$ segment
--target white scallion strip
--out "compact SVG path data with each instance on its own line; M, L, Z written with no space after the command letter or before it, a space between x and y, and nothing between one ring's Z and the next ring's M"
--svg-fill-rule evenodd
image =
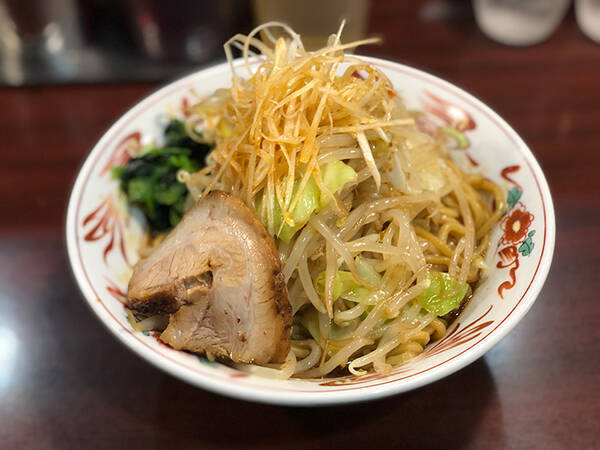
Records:
M344 311L340 311L335 314L334 319L335 323L340 324L353 320L359 317L365 310L365 306L360 303L349 309Z
M297 266L307 246L315 235L314 230L310 227L305 227L295 241L283 268L282 272L286 281L289 280Z
M376 188L378 192L381 185L381 177L371 150L370 145L368 141L363 132L356 133L356 138L368 168L372 175L375 182Z
M456 278L459 270L458 267L460 257L463 252L465 248L465 240L463 236L459 241L450 260L450 263L448 267L448 273L452 276Z
M352 274L358 282L369 288L376 288L373 286L358 273L354 260L349 251L344 244L317 216L311 218L309 223L321 234L332 247L343 259Z
M298 265L298 275L304 289L304 291L315 308L318 311L323 314L328 312L321 299L315 290L312 278L308 268L307 260L305 255L303 255Z
M294 374L297 364L296 357L293 351L290 351L284 363L282 364L269 364L262 366L251 364L234 363L233 366L242 372L252 375L254 375L266 378L277 379L288 379Z
M364 347L373 343L372 339L360 338L355 340L354 340L346 345L337 352L322 365L299 374L302 378L316 378L324 376L333 370L338 366L342 366L346 364L348 360L355 352Z
M322 351L319 345L313 340L303 341L310 347L310 353L305 357L297 362L295 367L294 374L298 374L306 371L312 368L318 364L320 360L322 355Z
M336 149L321 153L318 158L319 164L324 164L336 161L361 158L362 154L359 149L350 147L351 148L336 148Z

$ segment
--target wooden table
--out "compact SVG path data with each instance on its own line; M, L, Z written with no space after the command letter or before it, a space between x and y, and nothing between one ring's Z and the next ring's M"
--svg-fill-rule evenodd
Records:
M558 227L554 265L541 295L525 319L488 354L460 372L413 392L380 401L337 408L299 409L259 405L221 397L187 385L151 367L119 344L90 313L71 277L64 246L63 229L66 201L77 169L96 140L122 112L157 86L146 84L67 86L0 90L0 362L0 448L217 448L265 447L284 448L598 448L600 408L600 306L600 47L584 38L570 15L548 42L529 48L508 48L487 40L476 28L468 8L459 2L444 19L427 9L440 2L410 2L412 6L395 6L403 2L377 2L373 9L371 30L387 37L384 45L367 52L407 63L439 75L467 89L502 114L529 143L545 171L554 196Z

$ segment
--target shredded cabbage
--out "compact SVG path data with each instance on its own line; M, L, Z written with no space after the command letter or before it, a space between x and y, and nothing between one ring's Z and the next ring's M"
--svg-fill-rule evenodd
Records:
M468 284L459 282L456 278L444 272L430 270L426 276L430 283L426 290L418 297L419 303L428 311L438 316L442 316L459 307L468 290Z
M336 272L333 288L333 301L341 298L355 302L361 302L367 299L373 292L358 281L351 272L340 270ZM372 266L362 258L356 258L355 262L358 274L374 286L379 286L381 283L381 277ZM315 279L315 289L323 298L325 289L326 272L322 271Z
M306 225L313 213L319 208L327 205L332 198L331 196L341 190L346 183L357 180L357 173L349 166L340 161L336 161L322 166L323 183L328 191L321 191L313 177L309 178L303 190L297 197L296 207L284 217L280 203L273 195L271 199L273 212L273 220L269 222L264 198L260 199L256 206L261 220L271 234L275 235L288 244L296 232ZM292 194L296 195L301 184L297 180L293 186Z
M335 193L342 189L346 184L357 180L357 174L353 168L341 161L336 161L323 165L321 171L323 179L323 183L327 188L330 193ZM331 195L327 195L323 190L320 196L320 203L321 207L326 206L332 198Z

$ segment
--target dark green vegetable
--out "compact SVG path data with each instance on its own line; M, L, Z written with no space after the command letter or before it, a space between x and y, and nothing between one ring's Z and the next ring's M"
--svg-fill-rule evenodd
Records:
M126 165L113 167L111 171L113 177L121 181L121 189L126 195L130 203L141 208L145 215L152 231L158 232L167 230L179 222L185 211L185 204L188 191L185 185L177 181L177 171L182 169L191 173L197 171L205 165L205 159L210 150L211 146L193 141L188 135L185 129L185 125L179 120L172 120L164 130L165 142L164 147L153 147L146 149L141 156L130 159Z

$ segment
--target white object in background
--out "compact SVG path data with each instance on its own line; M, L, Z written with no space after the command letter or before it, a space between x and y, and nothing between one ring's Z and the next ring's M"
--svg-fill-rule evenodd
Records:
M570 4L570 0L473 0L475 15L478 24L482 31L490 38L504 44L520 46L537 44L548 38L557 27L563 18Z
M576 0L575 7L576 18L579 26L586 36L598 43L600 43L600 0Z

